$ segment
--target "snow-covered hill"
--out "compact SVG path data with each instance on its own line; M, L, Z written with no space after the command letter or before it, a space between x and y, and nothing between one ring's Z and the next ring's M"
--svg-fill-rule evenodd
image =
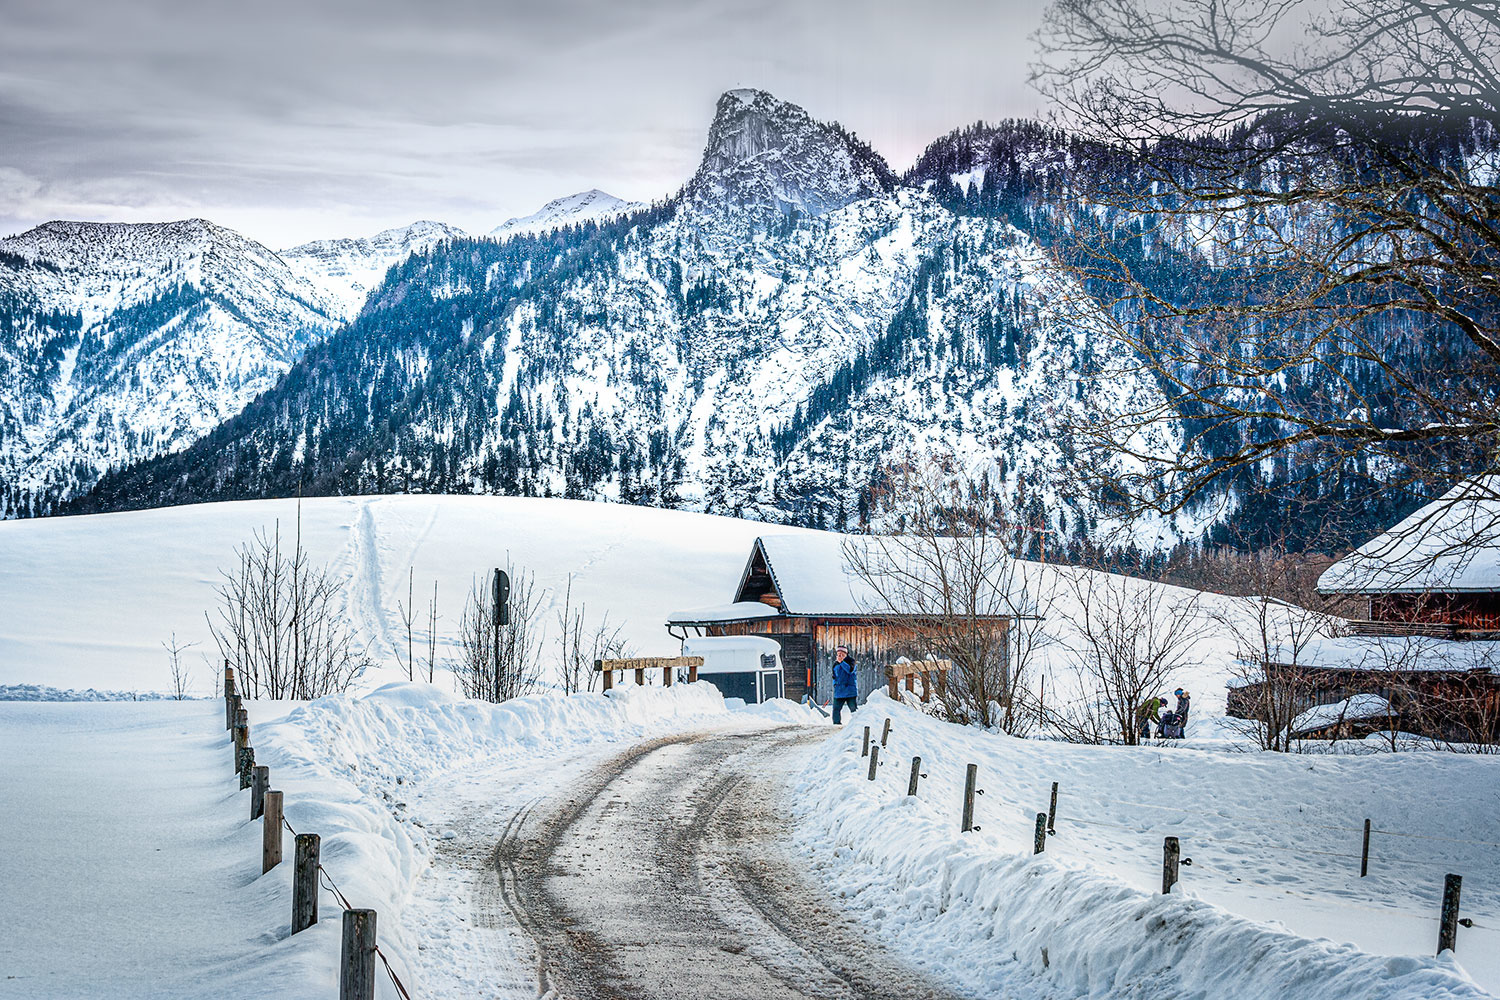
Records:
M444 241L467 237L464 231L451 225L423 220L404 227L389 229L367 238L350 238L314 241L281 252L280 256L292 270L312 283L334 304L339 318L347 320L358 313L371 289L378 285L392 265Z
M268 248L203 219L160 224L49 223L0 243L0 366L9 374L0 385L0 515L26 511L29 496L57 497L88 488L107 468L185 447L243 407L334 326L339 310L321 291Z
M607 616L638 655L677 655L678 645L664 627L669 613L731 600L755 538L768 532L805 532L738 519L625 505L551 499L436 496L309 498L302 502L300 532L312 563L329 566L341 589L340 606L380 666L359 682L363 689L399 677L396 651L405 652L406 635L397 604L407 604L410 573L418 658L423 659L426 611L434 582L438 583L438 670L455 651L461 614L472 585L506 562L533 576L543 595L540 625L553 637L564 600L585 608L591 624ZM0 522L0 609L0 685L34 685L66 690L159 691L171 689L164 640L193 644L183 660L193 669L195 690L210 691L221 663L203 617L215 604L221 569L231 566L236 547L279 525L284 544L298 528L295 499L207 504L134 512ZM1179 682L1192 689L1205 716L1220 710L1236 644L1222 620L1254 613L1238 599L1211 597L1200 611L1213 620ZM1049 699L1061 698L1078 685L1070 682L1067 570L1028 564L1034 594L1052 594ZM1159 589L1166 607L1194 595L1143 581L1129 581L1131 588Z
M527 216L511 218L491 231L489 236L500 239L522 235L533 235L579 223L604 221L626 214L640 206L636 203L625 201L599 189L592 189L550 201L539 210Z

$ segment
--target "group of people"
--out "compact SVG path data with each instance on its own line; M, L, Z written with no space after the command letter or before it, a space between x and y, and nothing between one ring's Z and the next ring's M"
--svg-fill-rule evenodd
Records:
M1138 734L1142 738L1151 738L1153 724L1155 724L1157 738L1183 739L1190 706L1190 693L1181 687L1174 691L1176 705L1172 711L1162 712L1168 703L1165 697L1158 696L1148 699L1140 705L1137 711Z

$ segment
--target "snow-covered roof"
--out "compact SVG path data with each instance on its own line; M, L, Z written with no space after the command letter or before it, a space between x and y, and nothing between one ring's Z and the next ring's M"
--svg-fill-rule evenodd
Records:
M667 618L668 625L732 622L774 617L778 614L778 610L758 601L748 601L673 612Z
M1391 706L1386 699L1377 694L1355 694L1347 699L1332 704L1316 705L1298 715L1289 728L1291 736L1299 736L1335 725L1340 722L1376 718L1390 718Z
M1319 669L1414 671L1455 671L1488 670L1500 673L1500 642L1447 640L1422 636L1347 636L1311 640L1298 649L1284 647L1270 651L1272 661L1280 664Z
M703 656L704 662L698 670L698 674L730 673L761 670L761 657L766 654L779 657L780 645L776 640L761 636L724 636L720 637L690 637L683 642L683 653L687 656Z
M859 536L848 536L834 533L763 535L755 542L765 556L777 593L787 614L827 616L866 615L880 606L878 597L870 586L858 576L848 562L844 548L846 540L856 544L868 544Z
M1500 476L1490 476L1461 484L1437 500L1415 512L1388 531L1359 547L1356 551L1328 568L1319 579L1318 590L1325 593L1500 592Z

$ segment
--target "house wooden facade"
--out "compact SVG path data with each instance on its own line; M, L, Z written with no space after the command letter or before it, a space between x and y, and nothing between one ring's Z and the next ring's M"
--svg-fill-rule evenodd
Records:
M1245 718L1262 716L1266 704L1291 702L1298 710L1373 694L1386 699L1392 714L1384 723L1415 734L1462 742L1500 742L1500 528L1500 479L1460 486L1328 568L1317 583L1321 594L1363 597L1368 603L1368 618L1348 623L1349 636L1317 639L1292 653L1283 651L1269 656L1261 679L1229 689L1227 712Z
M766 535L756 539L730 604L673 613L666 626L678 639L691 635L760 635L778 641L785 673L786 698L800 700L811 691L819 702L831 698L834 655L840 644L848 648L855 662L861 700L887 683L886 667L903 656L918 660L929 655L899 615L869 610L879 606L874 594L847 563L841 536L829 534ZM985 622L1003 636L1009 635L1010 617L990 615Z

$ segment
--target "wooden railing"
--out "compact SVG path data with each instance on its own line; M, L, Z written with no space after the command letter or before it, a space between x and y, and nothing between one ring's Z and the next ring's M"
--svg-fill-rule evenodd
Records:
M662 669L664 686L671 686L676 669L685 668L689 671L688 682L697 681L697 670L705 662L702 656L680 656L595 660L594 670L603 674L603 690L607 691L612 689L615 671L634 670L636 685L644 686L646 670Z
M892 699L899 699L899 682L904 680L906 690L910 692L914 691L915 678L920 677L922 681L921 701L929 702L934 685L940 698L946 692L946 674L951 668L951 660L945 659L915 661L900 661L888 665L886 669L888 692Z

